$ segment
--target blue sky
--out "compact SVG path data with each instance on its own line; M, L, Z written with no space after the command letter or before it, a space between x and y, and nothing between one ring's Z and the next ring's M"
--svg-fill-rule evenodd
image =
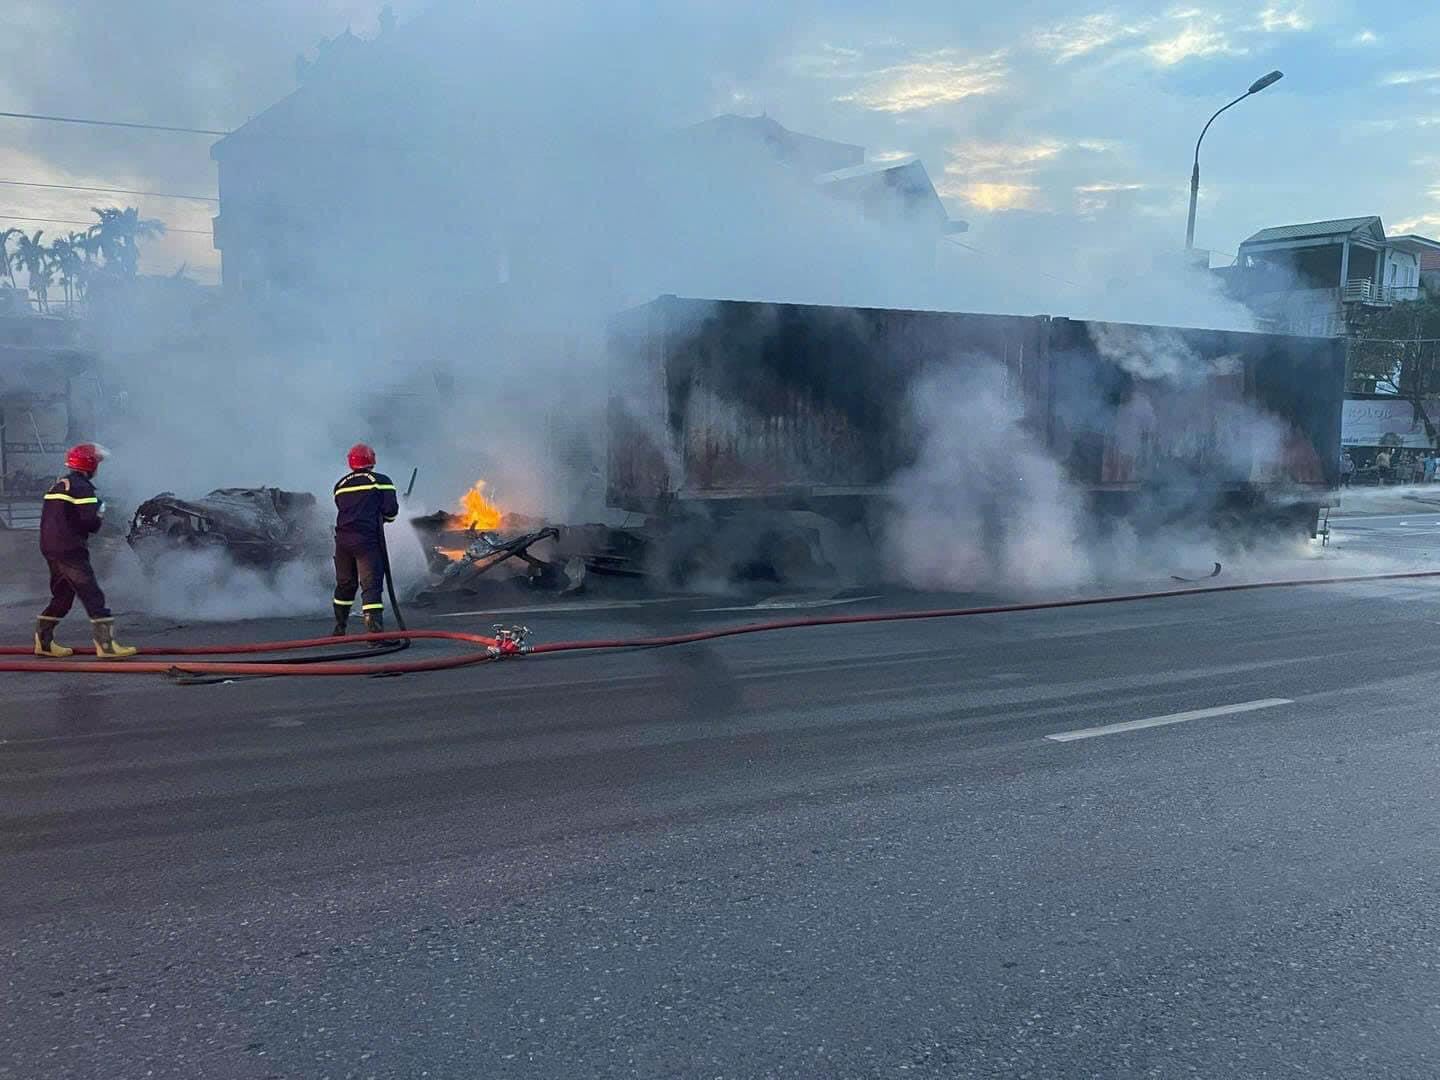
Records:
M951 208L982 236L1017 225L1070 237L1075 229L1108 229L1182 243L1190 154L1206 116L1270 68L1284 69L1285 80L1221 117L1206 140L1197 244L1228 255L1251 232L1277 223L1379 213L1390 231L1440 232L1440 3L1357 4L1346 0L1201 0L1195 3L947 2L761 4L679 0L665 4L616 3L615 33L644 33L652 22L670 27L663 46L702 75L703 95L676 95L672 119L701 119L706 112L766 112L792 128L866 145L872 156L919 154ZM348 26L370 34L379 4L365 0L133 0L118 27L102 0L20 0L15 33L0 39L0 98L3 108L228 128L291 89L295 54ZM0 129L0 177L213 194L215 177L204 140L5 123ZM153 251L150 268L164 271L185 260L201 278L212 278L216 259L203 235L212 211L203 204L153 199L141 209L197 233L173 235ZM83 217L94 196L11 188L0 194L0 213ZM710 21L746 32L718 37L734 47L711 47ZM396 1L402 20L425 4Z
M1197 244L1228 253L1251 232L1276 223L1379 213L1389 229L1440 232L1440 11L1440 4L1357 4L1328 0L1264 0L1260 3L1115 4L1029 3L988 6L1005 14L947 18L942 8L884 22L865 15L813 25L773 84L735 88L741 105L770 105L772 113L795 125L865 142L873 151L920 153L954 212L983 230L1019 213L1102 220L1182 240L1193 143L1209 114L1273 67L1285 71L1284 80L1220 117L1205 140Z

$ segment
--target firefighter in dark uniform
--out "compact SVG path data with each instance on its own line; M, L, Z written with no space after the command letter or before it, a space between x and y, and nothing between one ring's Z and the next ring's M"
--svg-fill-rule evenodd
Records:
M101 528L104 507L92 482L106 452L95 444L85 443L71 448L66 455L67 474L59 478L44 497L40 533L40 546L49 568L51 600L36 622L34 652L39 657L60 658L72 656L73 650L55 643L55 630L78 596L91 620L96 656L108 659L122 659L136 655L138 649L117 644L113 635L113 619L91 564L88 549L89 538Z
M384 525L395 520L399 511L396 487L389 477L374 470L376 456L373 449L362 443L351 448L348 454L349 473L334 485L334 497L337 509L335 552L336 586L334 596L335 636L345 636L349 616L358 588L360 592L366 633L381 633L384 628L382 592L385 572Z

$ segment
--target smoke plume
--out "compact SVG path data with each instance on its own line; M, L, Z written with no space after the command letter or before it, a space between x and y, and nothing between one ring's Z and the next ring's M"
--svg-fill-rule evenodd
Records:
M664 294L844 305L1057 314L1234 326L1246 319L1205 276L1115 241L1124 232L1051 217L1019 217L984 234L999 258L978 258L909 223L874 220L858 205L818 194L812 174L778 164L763 137L695 141L689 127L731 107L733 87L761 77L793 47L805 22L753 3L677 6L660 21L651 5L480 5L443 2L319 65L250 146L231 140L223 230L230 287L219 297L156 282L97 308L92 338L102 360L101 432L116 454L101 481L112 499L132 505L164 489L192 497L221 486L274 486L326 495L352 441L376 444L382 469L402 481L418 467L415 509L443 509L481 476L503 508L572 520L602 517L606 398L622 375L607 366L605 322L617 311ZM915 523L903 563L911 579L942 584L971 579L982 565L1018 583L1071 582L1094 570L1074 557L1085 522L1060 466L1032 445L986 375L947 375L928 385L917 404L930 460L967 462L958 475L917 468L900 480L900 520ZM1147 342L1126 359L1140 375L1177 377L1163 343ZM275 612L293 592L234 577L209 595L273 595ZM1005 484L1018 484L1024 496L1003 520L973 516ZM934 565L921 555L938 529L951 545ZM285 177L284 184L247 188L257 175ZM273 190L285 196L259 213L255 201ZM202 580L216 569L199 565L181 576Z

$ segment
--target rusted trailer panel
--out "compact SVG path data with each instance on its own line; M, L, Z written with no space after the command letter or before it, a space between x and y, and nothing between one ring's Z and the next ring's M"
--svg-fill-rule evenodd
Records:
M820 508L830 500L884 497L890 478L914 460L920 441L913 410L918 379L944 367L988 366L998 371L1024 417L1020 436L1044 446L1099 508L1122 512L1141 495L1180 489L1244 506L1262 501L1296 507L1310 516L1337 480L1344 351L1336 340L982 314L819 307L665 297L616 317L609 343L617 377L611 406L608 489L612 507L647 512L686 502L737 501Z
M1067 454L1071 479L1085 487L1110 488L1146 483L1179 466L1214 483L1246 483L1329 489L1338 481L1339 443L1336 419L1343 402L1344 350L1336 339L1048 319L1051 393L1049 446Z
M617 317L611 325L610 346L616 381L611 403L608 486L612 506L647 510L667 501L755 499L781 502L878 492L915 451L909 396L917 375L940 363L984 356L1009 365L1019 377L1028 364L1035 371L1041 345L1037 321L1020 317L695 300L666 297Z

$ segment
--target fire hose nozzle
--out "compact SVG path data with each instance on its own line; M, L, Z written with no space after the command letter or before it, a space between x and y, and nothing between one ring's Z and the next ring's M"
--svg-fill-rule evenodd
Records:
M490 650L496 658L502 658L523 655L526 651L526 642L530 632L526 626L510 626L495 624L492 629L496 644Z

